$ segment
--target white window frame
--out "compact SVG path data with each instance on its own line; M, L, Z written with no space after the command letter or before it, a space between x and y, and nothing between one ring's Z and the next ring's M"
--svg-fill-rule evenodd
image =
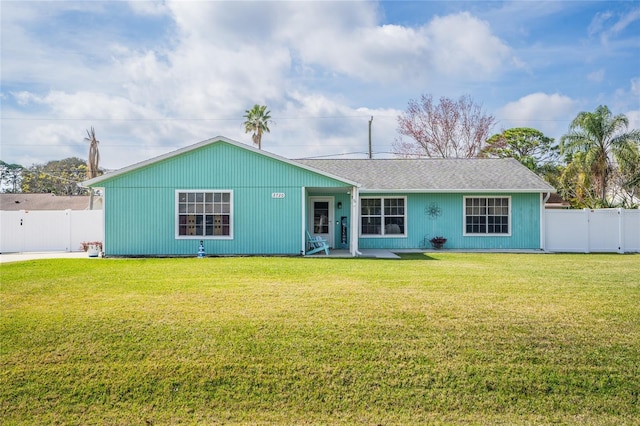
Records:
M195 190L177 189L175 192L175 211L174 215L175 225L175 239L208 240L229 240L233 239L234 231L234 195L232 190ZM229 205L230 203L230 210L228 214L229 218L229 235L180 235L180 213L179 208L180 202L179 197L181 193L188 193L215 194L228 194L230 195ZM203 222L203 233L206 233L206 218ZM206 212L197 213L205 216Z
M497 195L475 195L473 196L465 196L463 202L463 213L462 217L463 223L463 236L486 236L490 237L499 236L512 236L512 200L511 196ZM486 227L485 232L480 233L468 232L467 229L467 199L483 199L487 200L492 199L507 199L508 203L508 217L507 221L508 233L493 233L487 232L488 228L488 220L485 224ZM490 216L503 216L501 215L489 215L489 207L484 207L488 210L483 217L487 218Z
M358 230L361 238L407 238L408 234L408 217L407 196L365 196L367 197L360 197L359 210ZM386 234L385 229L385 200L389 200L391 199L402 199L404 204L404 212L403 216L404 228L404 232L400 234ZM362 210L362 201L371 199L380 200L381 204L381 215L370 215L376 217L380 217L381 221L380 228L381 233L377 234L366 234L362 232L362 221L363 217ZM396 215L392 215L389 217L399 217Z

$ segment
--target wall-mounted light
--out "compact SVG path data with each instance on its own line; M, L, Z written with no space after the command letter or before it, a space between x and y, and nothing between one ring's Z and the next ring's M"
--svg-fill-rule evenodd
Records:
M337 208L340 209L342 209L342 202L338 202L337 204Z

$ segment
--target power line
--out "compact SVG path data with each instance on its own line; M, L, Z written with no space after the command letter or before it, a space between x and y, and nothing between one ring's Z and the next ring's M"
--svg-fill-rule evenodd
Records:
M29 121L151 121L237 121L244 121L244 118L238 118L200 117L166 117L144 118L112 118L86 117L82 118L62 117L10 117L0 117L0 120ZM369 115L340 115L330 116L295 116L275 117L279 120L298 120L321 119L342 119L365 118ZM385 117L385 115L380 116Z
M365 155L368 153L362 152L351 152L347 153L333 154L314 156L310 157L303 157L299 159L315 159L331 157L349 155L360 154Z

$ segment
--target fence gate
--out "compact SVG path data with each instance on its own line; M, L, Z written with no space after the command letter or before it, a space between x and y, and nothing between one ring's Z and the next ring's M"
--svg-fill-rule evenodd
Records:
M623 253L640 252L640 210L610 209L599 209L593 210L586 209L582 210L545 210L545 246L546 251L567 252L612 252Z
M23 211L0 211L0 253L15 252L44 251L80 251L82 241L103 241L103 210L91 210L77 211L73 210L55 211Z

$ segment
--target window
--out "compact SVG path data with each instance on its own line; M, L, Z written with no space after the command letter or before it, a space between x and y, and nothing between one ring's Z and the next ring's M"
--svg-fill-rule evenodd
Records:
M510 235L510 197L465 197L465 234L486 235Z
M366 236L405 236L406 213L406 198L361 198L361 235Z
M232 191L177 191L177 238L198 238L202 237L219 238L232 238L232 208L233 202Z

